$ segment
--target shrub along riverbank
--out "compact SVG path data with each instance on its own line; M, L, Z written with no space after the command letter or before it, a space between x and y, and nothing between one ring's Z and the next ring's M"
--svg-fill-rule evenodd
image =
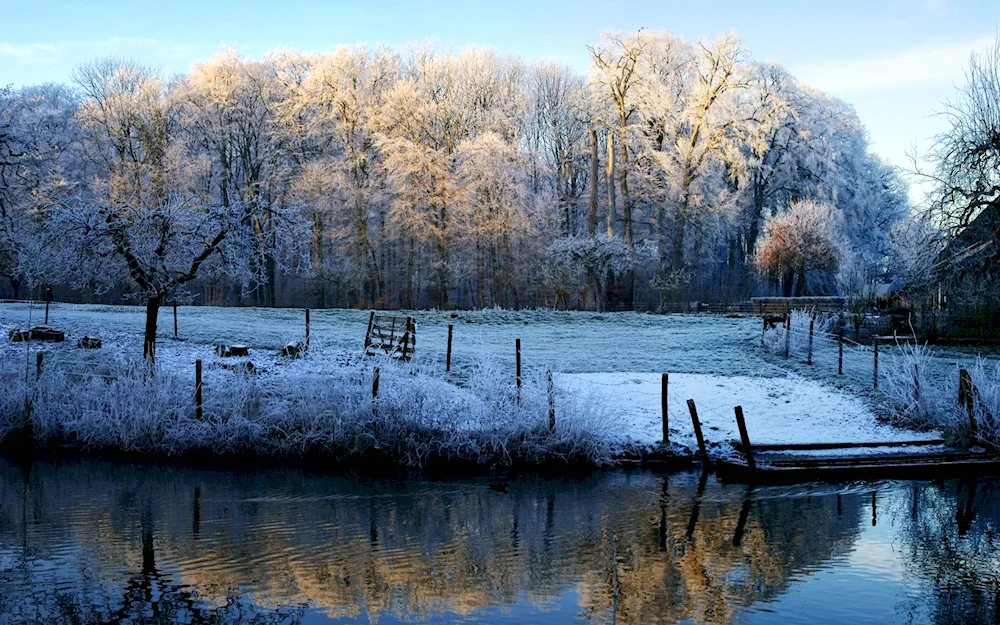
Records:
M386 463L408 467L427 467L446 463L506 466L556 464L605 466L625 450L599 406L580 396L561 400L556 427L550 429L547 379L534 373L526 373L520 391L508 376L486 362L470 371L461 386L422 373L416 364L402 365L385 358L322 367L322 374L253 374L217 368L206 370L202 388L203 417L197 418L193 377L164 367L151 375L136 355L126 355L91 371L44 370L36 379L35 367L7 359L0 366L0 438L10 444L28 432L39 447L177 456L193 455L258 456L281 458L322 457L332 462ZM380 370L377 398L372 393L375 366Z

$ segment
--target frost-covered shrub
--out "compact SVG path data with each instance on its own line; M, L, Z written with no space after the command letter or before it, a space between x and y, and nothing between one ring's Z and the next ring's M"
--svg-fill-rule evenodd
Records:
M802 310L793 310L790 315L791 319L791 328L789 336L789 352L793 355L799 354L805 355L808 350L810 320L813 320L814 352L819 349L821 341L827 340L837 332L837 319L836 315L818 314ZM779 324L765 331L764 336L764 349L772 353L784 354L786 331L784 325Z
M978 359L975 365L970 371L972 382L976 389L976 397L974 403L975 413L982 441L990 444L995 447L1000 447L1000 362L990 363L983 359Z
M933 364L933 354L926 345L912 344L901 344L897 352L884 359L880 381L880 388L885 394L893 411L894 418L908 426L920 429L931 427L953 428L963 424L958 420L959 412L956 401L957 393L957 371L952 375L930 375Z
M348 365L316 360L314 367L299 361L274 374L254 375L208 366L203 379L204 419L195 417L193 374L166 367L150 374L138 353L125 353L97 371L69 372L54 367L26 386L23 369L7 364L0 367L0 378L4 383L0 399L0 437L5 437L22 425L25 393L32 399L31 419L38 442L43 445L71 445L85 449L173 455L195 453L258 455L281 457L320 456L337 460L388 462L417 467L447 460L501 466L561 461L596 464L609 463L616 446L603 410L582 393L563 399L557 409L557 427L549 432L547 382L542 371L527 371L519 396L510 371L502 371L498 363L487 359L468 372L466 385L459 386L428 374L415 364L401 364L386 358L360 360ZM375 366L381 371L378 398L372 398L372 374Z

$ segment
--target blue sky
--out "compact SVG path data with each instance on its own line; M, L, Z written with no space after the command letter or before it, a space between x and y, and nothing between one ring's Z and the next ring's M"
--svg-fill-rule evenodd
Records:
M495 2L311 0L119 1L101 0L49 1L0 0L0 84L24 85L50 81L67 82L74 65L105 55L127 56L183 74L193 61L209 59L224 43L255 56L280 47L303 51L328 50L340 44L383 43L398 49L412 42L434 41L456 51L471 45L488 46L533 60L555 58L585 71L587 64L586 44L597 42L603 30L665 29L690 39L715 36L731 28L743 38L755 59L779 62L804 81L852 103L869 130L875 150L898 165L906 165L906 151L944 128L943 120L935 114L963 81L963 69L972 50L984 50L991 44L1000 22L1000 0L717 0L653 0L501 1Z

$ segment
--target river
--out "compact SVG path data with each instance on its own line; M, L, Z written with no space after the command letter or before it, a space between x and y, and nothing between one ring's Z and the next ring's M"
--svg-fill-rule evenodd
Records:
M665 475L639 471L600 472L581 477L435 480L417 476L393 479L328 475L295 469L223 470L78 459L41 459L26 467L0 456L0 623L411 623L847 623L996 623L1000 617L1000 481L884 482L867 484L748 488L689 473Z

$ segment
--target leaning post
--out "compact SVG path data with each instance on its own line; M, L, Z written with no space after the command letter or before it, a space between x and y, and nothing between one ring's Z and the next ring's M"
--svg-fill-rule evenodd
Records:
M699 418L698 419L697 410L693 399L688 399L687 402L692 421L693 429L694 429L699 450L699 454L705 466L709 464L708 454Z
M756 471L756 466L752 451L751 445L741 405L734 408L737 423L741 439L742 448L744 456L747 462L748 468L752 471Z

